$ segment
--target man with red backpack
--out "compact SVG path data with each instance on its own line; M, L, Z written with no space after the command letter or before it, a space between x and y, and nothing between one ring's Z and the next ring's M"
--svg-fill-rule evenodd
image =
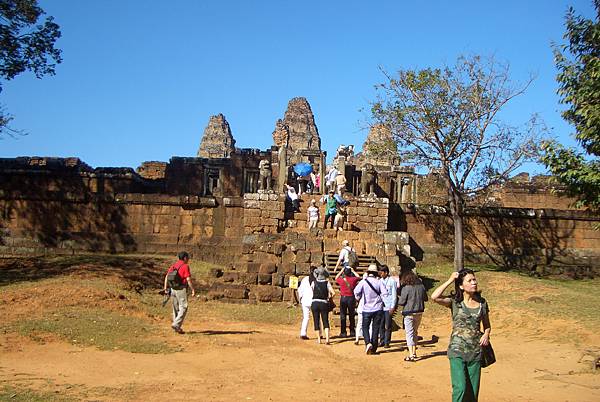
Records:
M181 328L188 309L187 290L188 286L191 290L191 296L195 297L195 290L192 283L190 269L188 264L189 260L189 254L184 251L178 253L178 261L169 268L165 276L163 289L166 293L168 288L172 289L170 293L173 300L173 321L171 326L174 331L180 334L185 333Z

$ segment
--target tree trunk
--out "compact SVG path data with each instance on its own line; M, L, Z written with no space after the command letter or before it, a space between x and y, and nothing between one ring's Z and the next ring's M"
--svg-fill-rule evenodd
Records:
M464 248L463 225L463 218L462 213L453 213L454 233L454 267L457 272L464 267Z
M461 192L452 181L449 168L446 164L444 168L444 177L448 193L448 202L454 227L454 267L457 272L464 267L464 246L463 227L464 205L463 197Z
M449 189L449 205L454 227L454 267L457 272L464 267L464 248L463 225L463 216L464 210L463 201L461 195L451 186Z

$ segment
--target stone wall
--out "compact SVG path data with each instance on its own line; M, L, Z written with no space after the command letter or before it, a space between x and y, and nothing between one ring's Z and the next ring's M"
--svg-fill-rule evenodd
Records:
M571 211L548 209L534 209L483 207L468 209L465 221L465 253L468 261L492 263L502 267L540 274L568 274L576 276L596 276L600 274L600 231L594 228L600 224L600 217L583 211ZM401 213L400 230L408 230L410 237L411 253L417 260L440 257L453 258L453 230L452 221L444 208L428 206L403 206Z

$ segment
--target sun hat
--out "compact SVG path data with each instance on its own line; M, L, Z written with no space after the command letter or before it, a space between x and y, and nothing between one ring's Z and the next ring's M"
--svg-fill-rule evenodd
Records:
M376 264L370 264L367 269L367 272L370 272L377 273L378 271Z

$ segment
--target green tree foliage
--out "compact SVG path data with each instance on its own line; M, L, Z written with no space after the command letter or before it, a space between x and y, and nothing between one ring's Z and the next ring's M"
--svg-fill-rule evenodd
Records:
M576 132L575 138L583 148L584 153L563 146L555 141L544 142L544 153L542 160L559 180L566 185L569 194L578 198L577 206L590 208L596 210L600 209L600 47L600 0L594 0L598 20L594 21L576 15L574 9L570 8L566 15L566 32L564 36L568 43L562 46L554 46L555 63L559 71L557 78L559 85L558 93L561 97L561 102L570 107L562 113L564 119L575 126Z
M454 66L447 66L441 69L401 70L393 77L384 71L385 82L377 86L378 96L372 107L372 116L376 123L388 127L401 149L410 155L415 163L440 172L447 191L447 202L454 224L455 256L455 269L461 268L464 263L463 221L465 202L469 197L484 192L494 185L501 184L524 162L537 157L538 138L543 128L534 116L521 128L507 124L499 117L499 113L508 102L525 91L532 79L520 87L510 82L508 66L488 59L475 56L459 58Z
M48 17L43 21L39 20L45 13L38 5L36 0L0 0L0 78L9 81L25 71L32 71L38 79L46 75L55 75L55 65L61 62L61 51L55 48L55 44L61 35L60 28L54 21L53 17ZM12 117L0 108L0 134L5 133L17 133L7 126ZM2 80L0 80L0 93L2 90Z

